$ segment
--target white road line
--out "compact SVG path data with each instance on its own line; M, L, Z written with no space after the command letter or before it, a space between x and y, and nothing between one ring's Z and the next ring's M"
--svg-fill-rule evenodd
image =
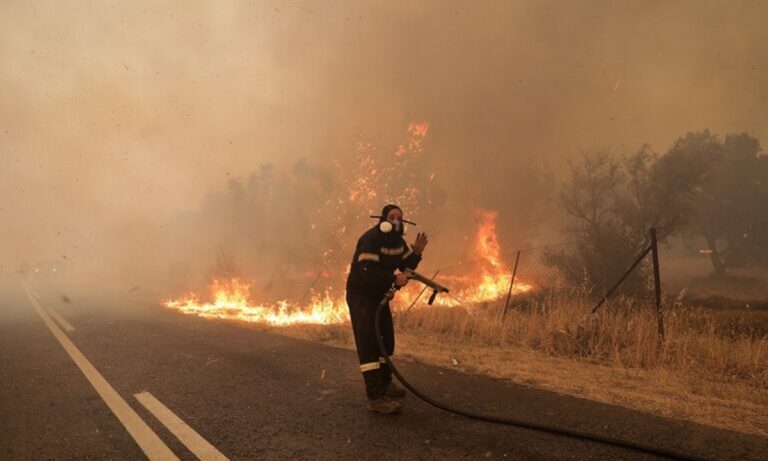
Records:
M51 308L46 308L48 312L64 330L70 332L76 330L63 316L61 316L58 312Z
M146 391L133 396L180 440L186 447L202 461L217 460L215 461L229 460L219 451L151 394Z
M69 355L77 365L94 388L127 430L150 460L178 460L178 458L114 389L55 323L40 304L32 295L27 285L23 283L25 291L34 308Z

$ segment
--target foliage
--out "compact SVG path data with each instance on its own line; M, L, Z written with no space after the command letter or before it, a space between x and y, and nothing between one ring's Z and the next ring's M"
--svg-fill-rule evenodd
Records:
M681 230L690 214L693 196L702 176L700 169L677 168L688 163L681 155L672 153L660 157L645 145L632 155L620 156L608 151L583 153L578 162L570 163L570 174L561 189L561 203L569 218L567 230L578 243L578 255L550 254L551 263L559 267L575 282L587 282L588 289L601 287L603 291L616 280L649 243L649 228L656 228L659 238L663 239ZM642 287L643 277L641 271L628 281L628 286ZM573 267L582 269L574 272Z
M702 236L707 241L715 274L723 275L726 268L750 265L768 265L768 215L764 209L768 201L768 157L761 155L759 141L746 134L728 134L723 141L706 130L679 137L664 155L657 155L646 144L632 155L617 155L609 151L583 153L579 160L570 164L570 173L561 189L561 205L569 217L567 230L581 245L587 273L596 281L606 277L603 273L612 269L596 267L609 265L610 253L637 254L647 245L648 229L656 227L660 241L675 234Z
M691 158L690 164L696 163L706 170L706 178L697 192L690 222L687 231L689 235L702 236L707 242L715 274L723 275L728 267L740 267L752 265L768 266L768 215L765 211L768 200L768 157L762 155L759 141L745 133L726 135L723 141L706 131L690 133L673 144L671 152Z

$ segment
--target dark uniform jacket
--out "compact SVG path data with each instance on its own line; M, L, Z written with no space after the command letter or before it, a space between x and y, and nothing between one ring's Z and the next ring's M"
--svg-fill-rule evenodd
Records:
M406 268L415 270L421 260L421 256L415 253L402 237L384 234L375 226L362 235L357 244L346 286L348 292L364 294L369 296L377 301L383 297L394 282L395 278L394 271L399 268L402 272Z

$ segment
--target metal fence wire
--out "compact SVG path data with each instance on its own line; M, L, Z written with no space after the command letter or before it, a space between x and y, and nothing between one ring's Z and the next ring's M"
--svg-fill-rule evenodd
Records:
M439 268L420 269L421 273L450 288L450 293L437 296L436 305L471 307L479 306L499 310L502 320L510 309L523 309L552 294L578 297L593 302L592 314L601 309L610 309L610 300L616 298L632 299L634 305L646 306L655 304L659 322L659 336L663 339L663 325L658 264L653 265L659 249L653 228L643 242L635 243L619 238L604 238L599 241L571 241L503 253L494 258L477 259ZM262 298L272 301L285 299L304 305L314 295L321 293L344 293L343 281L336 277L313 275L309 284L306 273L292 277L277 273L256 288ZM413 307L425 305L431 294L427 288L410 283L397 299L396 310L410 311Z
M507 310L524 306L527 300L556 292L583 296L594 302L593 314L599 309L609 308L610 299L619 297L630 298L638 304L651 305L655 303L659 318L659 335L663 336L663 325L661 321L659 281L654 270L654 256L659 248L652 229L645 242L634 244L618 238L603 238L599 242L572 241L504 253L495 259L480 259L422 272L429 276L436 272L435 280L451 288L450 296L442 298L441 303L451 305L497 307L506 315ZM411 306L426 303L427 295L411 302Z

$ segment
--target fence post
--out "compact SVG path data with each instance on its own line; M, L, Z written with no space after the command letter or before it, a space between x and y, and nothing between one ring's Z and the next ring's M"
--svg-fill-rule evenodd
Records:
M656 230L655 228L651 228L650 233L652 252L653 271L655 291L655 301L658 324L658 329L659 341L663 343L665 334L664 330L663 315L661 307L662 300L661 297L661 286L658 253L658 244Z
M515 279L519 261L521 251L518 250L515 261L508 293L506 300L504 309L502 317L502 322L505 319L507 312Z

